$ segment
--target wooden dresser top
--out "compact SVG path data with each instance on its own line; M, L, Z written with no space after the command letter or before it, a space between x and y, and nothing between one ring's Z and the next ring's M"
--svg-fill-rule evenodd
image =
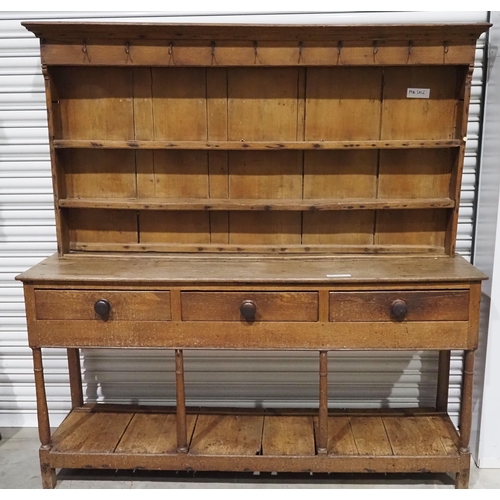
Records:
M166 282L188 283L330 283L395 282L441 282L474 281L486 279L486 275L475 268L462 257L457 255L453 257L377 256L316 257L290 256L280 258L269 256L234 256L186 255L164 256L153 255L127 256L108 254L96 255L85 255L51 256L16 278L21 281L50 282L133 282L166 284Z

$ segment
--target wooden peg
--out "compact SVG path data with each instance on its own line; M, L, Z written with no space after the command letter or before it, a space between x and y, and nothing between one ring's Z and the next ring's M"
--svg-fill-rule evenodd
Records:
M406 63L408 64L410 60L411 55L412 47L413 44L411 40L410 40L408 44L407 60Z
M300 61L304 62L303 60L302 51L303 47L303 43L301 40L299 43L299 52L298 63L302 62Z
M258 42L256 41L255 40L253 44L254 50L254 63L255 65L258 61L260 64L260 60L258 54Z
M132 59L130 53L130 43L131 42L127 41L125 47L125 52L127 56L127 62L129 59L132 63Z
M211 55L212 59L211 64L213 65L215 61L215 64L218 64L215 55L215 47L216 45L214 41L212 41L211 44Z
M82 46L82 51L84 54L84 61L86 58L89 63L90 61L90 57L88 52L87 43L86 45L86 41L84 38Z
M339 40L337 46L337 65L338 65L340 60L342 47L343 46L342 41Z
M168 50L169 58L169 66L172 62L173 63L175 64L173 52L173 42L171 42L170 41Z

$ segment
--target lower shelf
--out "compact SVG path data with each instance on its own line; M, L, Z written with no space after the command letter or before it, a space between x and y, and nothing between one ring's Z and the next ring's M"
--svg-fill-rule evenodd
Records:
M460 470L460 456L458 446L458 434L447 414L421 410L355 411L330 412L328 420L328 455L317 455L315 439L317 419L312 412L257 412L201 411L187 415L187 422L189 449L187 453L177 453L176 415L167 409L145 409L97 405L74 409L53 435L51 449L48 454L51 468L77 468L173 470L192 470L304 472L448 472Z

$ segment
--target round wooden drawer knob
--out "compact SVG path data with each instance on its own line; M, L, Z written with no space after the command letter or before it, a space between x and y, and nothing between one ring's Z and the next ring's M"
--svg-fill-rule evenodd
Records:
M244 301L243 301L240 307L240 311L244 318L248 321L253 321L255 318L257 308L256 303L250 300L246 300Z
M391 311L392 315L397 321L401 321L405 319L406 315L407 315L408 309L407 305L405 301L400 299L396 299L391 305Z
M96 301L94 305L94 309L97 314L101 316L106 316L110 313L111 305L108 300L104 299L99 299L101 300Z

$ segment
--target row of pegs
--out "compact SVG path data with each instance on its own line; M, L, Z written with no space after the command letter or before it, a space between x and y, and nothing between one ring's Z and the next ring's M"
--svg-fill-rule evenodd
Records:
M174 62L174 42L169 42L168 51L170 62ZM211 52L212 62L217 64L216 55L216 44L213 40L211 43ZM303 50L303 42L298 42L298 62L304 62L302 54ZM82 51L90 63L90 57L87 46L86 40L83 40ZM132 60L131 57L130 42L127 41L124 49L128 59ZM258 50L258 42L254 40L253 46L254 48L255 62L259 61ZM343 45L342 41L338 41L337 48L337 57L340 58ZM376 41L372 42L373 55L375 56L378 52L379 48ZM409 40L407 52L409 60L413 46L413 42ZM448 42L444 41L443 44L443 48L445 55L449 50Z

